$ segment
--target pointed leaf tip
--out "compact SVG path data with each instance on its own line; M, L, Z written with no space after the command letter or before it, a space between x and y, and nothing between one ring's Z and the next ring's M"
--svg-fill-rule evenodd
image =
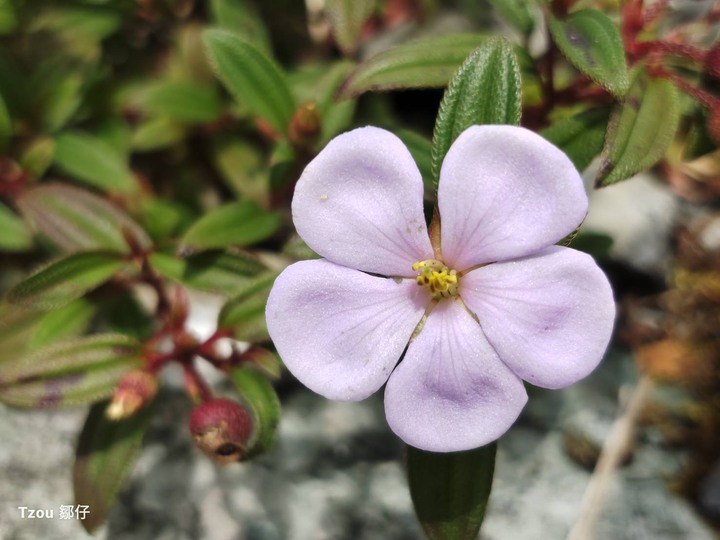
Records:
M521 112L521 83L519 66L511 44L503 38L492 38L485 41L470 54L453 77L441 103L433 136L432 161L433 180L437 186L442 161L454 140L468 127L479 124L519 124Z

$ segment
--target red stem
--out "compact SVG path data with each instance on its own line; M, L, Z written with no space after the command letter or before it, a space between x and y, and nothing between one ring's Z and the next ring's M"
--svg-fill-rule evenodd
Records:
M191 399L196 402L200 401L205 402L213 399L212 392L206 382L199 374L190 360L182 363L186 390Z

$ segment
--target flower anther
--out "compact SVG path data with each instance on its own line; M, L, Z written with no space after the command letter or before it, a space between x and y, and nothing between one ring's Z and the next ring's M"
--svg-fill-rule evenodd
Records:
M435 259L420 261L413 264L412 269L420 272L416 279L418 285L425 286L429 289L432 297L435 300L457 296L459 287L457 271L446 266L440 261Z

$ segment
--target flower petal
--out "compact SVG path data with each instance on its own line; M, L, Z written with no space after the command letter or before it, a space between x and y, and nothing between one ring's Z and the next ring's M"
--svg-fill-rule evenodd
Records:
M483 330L500 357L519 377L535 385L550 388L560 388L572 384L588 375L600 362L611 336L615 314L615 306L611 288L606 277L589 255L569 248L553 246L525 259L493 264L472 271L461 278L460 294L468 308L477 315Z
M449 149L442 166L438 193L441 222L441 240L443 261L460 272L478 264L522 257L557 242L576 228L587 213L587 199L582 180L573 164L563 152L537 134L520 127L488 125L471 127L461 134Z
M422 205L423 185L420 173L407 148L394 134L378 128L364 127L341 135L332 140L306 168L296 186L292 206L293 220L299 234L311 249L332 262L364 271L390 276L413 277L412 263L431 258L433 253L428 234Z
M428 292L410 280L396 280L373 276L323 260L296 262L280 274L271 290L266 307L266 321L270 335L283 361L292 374L310 389L330 399L345 400L361 400L378 390L385 382L400 357L429 302Z
M521 380L501 362L483 334L481 328L459 301L441 301L430 313L422 330L409 347L404 359L391 376L385 391L385 405L387 420L392 430L407 443L418 448L435 452L461 451L482 446L495 440L505 433L518 417L527 400L527 395Z

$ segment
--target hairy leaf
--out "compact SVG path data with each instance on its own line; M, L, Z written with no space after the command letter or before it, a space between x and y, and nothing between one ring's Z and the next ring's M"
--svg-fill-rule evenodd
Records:
M452 143L465 129L476 124L519 124L521 109L521 85L519 67L511 45L503 38L492 38L487 40L471 53L453 77L441 103L435 126L433 141L432 162L433 180L437 184L442 162Z
M229 188L242 197L264 206L269 202L269 170L258 146L238 138L217 141L213 148L214 152L213 156L216 168Z
M125 372L142 365L140 344L132 338L116 334L100 334L68 341L37 349L20 358L0 364L0 401L19 407L55 407L90 403L111 396L116 384Z
M191 288L228 295L232 295L246 287L252 278L265 270L264 266L255 259L247 255L216 252L205 252L182 259L158 251L149 257L152 267L165 277L182 283Z
M139 186L125 160L109 145L101 139L87 133L76 131L68 131L59 135L56 142L55 153L55 164L66 173L74 178L90 185L112 193L128 194L137 191Z
M76 505L86 505L90 513L81 521L83 526L88 532L92 532L105 521L130 473L141 448L142 440L152 418L152 407L145 407L131 417L118 421L111 421L104 415L109 402L100 402L91 408L79 438L73 470L73 480Z
M96 252L76 253L50 263L38 270L9 290L7 297L9 302L45 310L61 307L82 296L106 281L127 264L119 254L108 252Z
M193 224L183 237L179 250L182 253L191 253L201 250L234 246L247 246L268 238L277 231L281 223L280 215L275 212L266 212L254 203L246 200L227 204L206 214Z
M453 34L444 36L423 38L400 45L382 52L361 63L344 82L340 89L340 97L353 97L369 91L383 91L406 88L442 87L446 85L458 68L471 52L488 38L477 34Z
M167 117L151 118L140 123L133 132L131 138L131 145L134 150L138 152L148 152L160 150L173 146L182 140L186 134L186 127Z
M127 254L129 248L126 238L131 238L136 245L144 249L151 245L150 240L142 228L121 210L106 200L83 189L64 184L50 182L42 184L24 191L17 199L17 204L24 217L55 244L66 252L82 250L105 249Z
M278 274L277 272L268 272L250 281L231 298L222 308L218 318L218 328L231 328L236 339L244 341L256 342L269 339L265 319L265 307L270 290Z
M39 319L29 344L33 348L44 347L68 338L77 336L86 330L96 310L94 304L82 297L61 308L44 313Z
M359 44L358 43L364 24L373 12L376 3L375 0L326 0L325 7L330 24L332 33L338 45L345 55L351 56L357 49Z
M31 232L22 220L6 206L0 203L0 251L26 251L33 247L33 236Z
M600 168L595 185L606 186L624 180L652 166L662 157L672 141L679 125L680 113L678 90L670 81L647 77L642 69L637 69L634 74L632 85L623 103L616 107L611 118L602 155Z
M159 116L164 116L178 122L185 123L201 123L210 122L218 118L222 112L222 105L214 88L187 81L160 81L152 85L144 91L141 100L144 107L149 113Z
M246 0L210 0L210 7L213 19L222 28L236 33L268 54L271 50L270 38L264 22L254 8L253 3Z
M264 119L281 134L285 134L295 109L294 100L280 67L253 45L233 33L222 30L213 29L204 32L203 38L215 73L235 99L246 105L252 114Z
M602 150L610 114L610 107L600 107L583 111L573 116L560 120L540 132L541 135L564 151L573 162L577 169L581 171L586 168L589 164Z
M574 66L617 97L623 97L629 88L629 81L624 48L617 25L603 12L592 9L584 9L573 12L563 21L550 14L549 18L549 26L553 39L560 50Z
M530 3L525 0L489 0L492 5L500 14L505 20L524 35L528 35L532 32L534 25L534 20L529 8Z
M249 406L253 417L253 435L244 458L249 459L261 454L270 449L276 438L277 428L280 418L280 404L277 394L269 380L262 374L251 367L234 368L230 373L230 378L243 401Z

